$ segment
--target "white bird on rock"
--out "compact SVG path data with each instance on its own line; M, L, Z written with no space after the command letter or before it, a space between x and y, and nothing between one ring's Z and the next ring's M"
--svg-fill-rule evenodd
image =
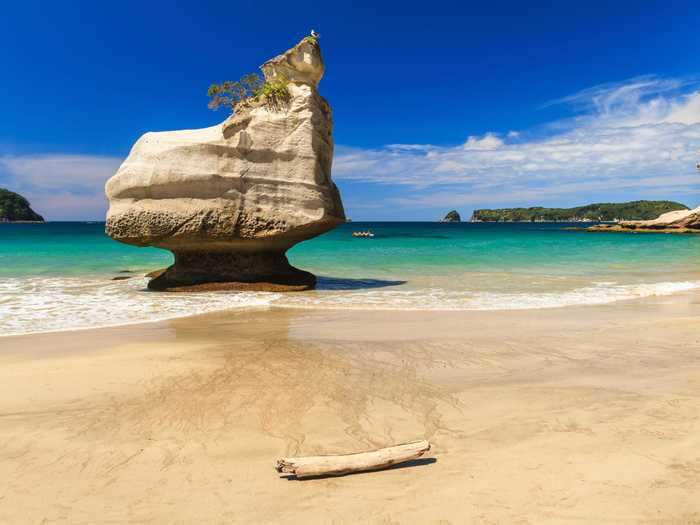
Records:
M313 28L310 33L310 35L314 38L320 38L320 34L318 34Z

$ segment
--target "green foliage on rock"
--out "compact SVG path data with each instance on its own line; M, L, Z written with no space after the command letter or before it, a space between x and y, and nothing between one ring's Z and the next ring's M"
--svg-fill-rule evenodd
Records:
M257 74L252 73L242 77L237 81L225 81L219 84L211 84L207 93L211 100L208 105L210 109L217 109L223 106L228 107L233 111L236 105L242 101L257 95L263 86L264 82Z
M238 104L247 101L257 102L261 101L273 108L277 108L289 101L288 80L284 78L265 82L256 72L243 76L239 81L225 81L219 84L211 84L207 93L210 98L209 108L215 110L221 107L228 107L233 113Z
M6 189L0 188L0 222L28 221L39 222L44 222L43 217L32 210L29 203L25 198L18 194L10 191Z
M641 200L624 203L599 203L571 208L549 208L541 207L519 208L489 209L480 209L474 211L472 220L487 222L533 222L537 221L550 222L559 222L588 220L595 221L632 220L645 220L654 219L666 212L688 209L686 205L671 201L651 201Z
M256 98L262 98L264 101L275 108L287 103L290 99L290 95L288 89L288 80L285 78L281 78L277 80L265 82Z

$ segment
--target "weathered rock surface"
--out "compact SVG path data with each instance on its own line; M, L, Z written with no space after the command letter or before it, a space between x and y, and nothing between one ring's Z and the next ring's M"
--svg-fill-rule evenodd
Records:
M618 231L657 232L680 233L700 233L700 207L690 210L679 210L666 213L661 215L657 219L636 221L621 221L615 224L602 224L590 227L588 230L593 231Z
M325 69L319 46L306 38L291 49L261 66L267 80L288 79L289 101L282 104L271 104L263 98L239 104L235 114L219 125L203 129L147 133L138 140L116 174L107 182L106 191L110 204L105 231L115 240L139 246L155 246L173 251L176 263L148 284L152 289L205 289L239 288L252 289L260 282L260 289L304 289L314 286L315 276L290 266L284 253L293 245L329 230L345 220L341 197L331 178L333 147L331 109L316 89Z

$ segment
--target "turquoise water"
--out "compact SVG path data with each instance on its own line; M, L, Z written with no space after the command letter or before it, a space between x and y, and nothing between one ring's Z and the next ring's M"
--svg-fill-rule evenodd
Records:
M567 229L566 224L408 223L352 223L294 247L288 254L292 264L320 275L318 291L295 294L237 293L215 294L158 294L145 291L143 272L169 265L172 259L171 253L153 248L138 248L117 243L105 236L102 223L51 223L43 224L0 224L0 335L138 322L146 316L154 320L220 309L279 306L315 308L484 309L540 308L582 304L594 304L687 290L700 285L700 236L586 233ZM372 239L352 238L351 231L370 229L376 234ZM117 275L135 276L127 281L111 281Z
M321 237L295 247L289 254L293 263L315 269L318 273L342 276L389 275L398 278L410 275L452 274L456 272L519 273L585 275L601 272L612 274L640 271L666 273L670 267L683 272L700 270L700 237L669 235L610 234L571 230L575 225L560 224L488 223L441 224L437 223L352 223L344 225ZM350 237L351 231L371 229L377 235L372 239L359 239Z
M292 263L323 275L334 277L386 277L399 278L409 275L448 274L455 271L587 274L602 272L614 274L639 271L668 273L669 266L681 272L700 270L700 237L671 235L597 234L567 230L572 225L552 224L500 224L478 223L445 224L433 223L350 223L312 240L296 245L288 254ZM0 277L109 275L127 269L139 271L161 267L172 263L171 253L154 248L138 248L116 242L104 235L104 223L49 223L45 224L0 224ZM373 239L351 238L351 231L370 229L376 234Z
M86 223L56 222L43 224L0 224L0 277L51 276L106 276L127 268L142 269L159 267L169 264L173 260L168 252L152 248L138 248L115 242L104 234L104 223Z

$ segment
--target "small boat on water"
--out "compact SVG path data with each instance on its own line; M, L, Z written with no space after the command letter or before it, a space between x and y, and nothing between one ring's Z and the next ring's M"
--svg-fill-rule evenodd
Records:
M374 233L372 231L368 230L366 231L358 231L352 232L352 236L355 237L366 238L370 238L374 237Z

